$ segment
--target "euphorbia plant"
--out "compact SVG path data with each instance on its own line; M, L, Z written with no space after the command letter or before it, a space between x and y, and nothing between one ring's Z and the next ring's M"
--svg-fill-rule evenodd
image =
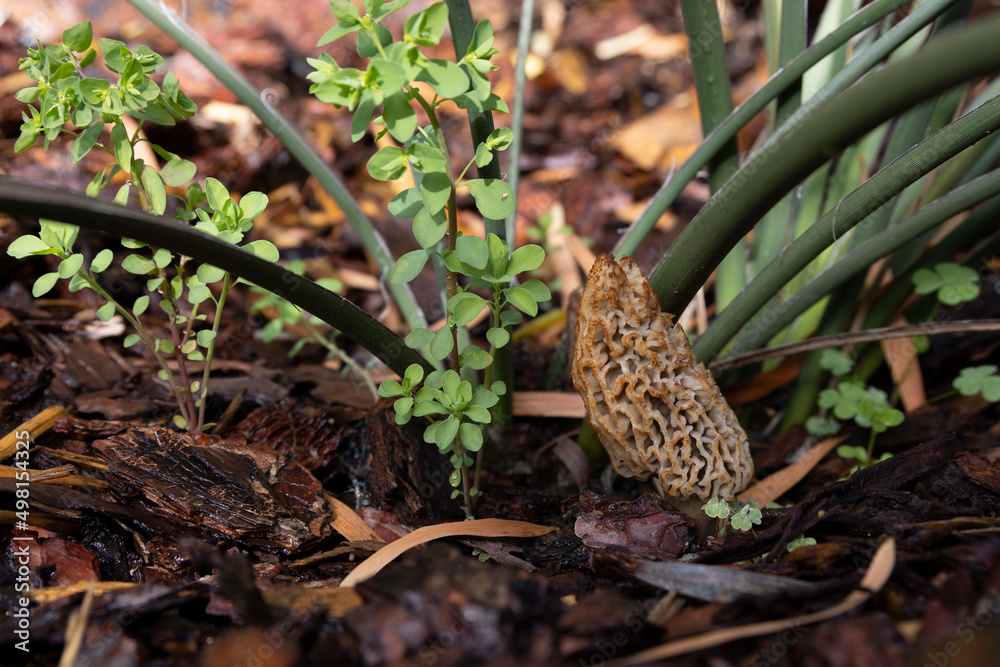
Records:
M173 74L168 72L159 86L150 77L165 60L144 45L132 50L120 41L101 38L100 49L105 67L117 77L113 80L86 76L83 70L97 59L90 21L84 21L63 32L61 43L29 50L19 67L38 84L17 92L16 99L29 104L15 149L24 152L43 136L45 147L63 132L75 136L70 155L76 163L97 147L113 159L93 177L86 194L96 198L122 172L126 177L113 198L122 205L134 200L146 211L160 216L167 210L167 186L187 188L178 198L176 217L228 243L239 244L268 202L261 192L249 192L237 203L218 179L207 178L203 185L190 182L196 171L194 164L148 141L141 132L144 122L168 125L194 114L196 105L181 91ZM159 363L158 377L167 383L179 409L173 420L178 427L200 432L205 425L205 405L216 338L227 294L238 281L227 272L205 263L192 272L188 257L124 237L124 247L140 251L126 256L121 265L125 271L143 279L147 291L159 297L154 301L166 318L166 337L151 332L140 320L151 304L150 294L140 294L129 307L101 284L99 276L113 261L111 249L100 250L90 261L74 249L78 227L42 218L40 235L23 235L8 247L8 254L18 258L34 255L56 255L60 260L57 270L38 277L32 291L37 298L52 289L59 279L68 279L70 292L89 288L106 302L96 310L98 318L107 322L118 312L135 330L123 341L126 348L142 342ZM277 251L269 241L253 241L243 247L264 259L277 260ZM137 147L143 141L166 163L160 168L137 156ZM208 317L198 311L206 302L214 307L214 317L209 328L201 325ZM201 378L196 380L188 370L188 362L205 362ZM218 296L208 287L218 283ZM168 361L176 362L176 376ZM106 135L110 147L101 142Z
M493 93L487 73L495 68L492 26L488 21L479 21L464 55L456 62L425 57L420 48L438 45L448 21L448 6L440 1L406 19L402 39L395 41L381 21L410 1L364 0L364 14L351 2L334 0L330 6L338 22L320 41L322 45L356 32L358 54L369 61L365 71L341 67L328 54L308 61L317 70L310 74L311 90L319 99L353 111L352 140L364 137L379 106L382 114L374 118L378 139L390 135L399 144L384 146L368 161L368 171L376 180L396 180L412 169L417 186L405 190L392 199L388 210L400 218L413 218L413 235L422 248L401 256L389 276L392 283L412 282L432 256L443 268L448 323L436 332L417 327L406 338L407 346L424 350L433 360L449 359L450 368L425 375L421 366L409 366L401 381L384 381L378 393L395 399L396 421L406 424L414 415L428 421L423 438L451 457L453 497L463 496L466 515L471 518L479 479L471 479L472 452L482 451L485 426L493 420L490 411L509 388L491 376L496 350L510 343L508 327L520 322L522 312L534 317L540 302L550 299L549 289L537 279L511 286L518 273L537 269L545 257L542 248L533 244L513 250L494 233L485 238L459 234L456 191L467 187L483 217L501 220L513 214L516 202L509 186L500 179L464 178L473 164L482 168L511 143L512 131L500 127L476 146L474 158L455 176L437 109L446 102L477 111L507 111L506 103ZM477 320L484 309L488 309L490 352L472 344L463 344L458 331ZM420 127L413 102L424 112L430 124ZM485 380L480 386L471 371L485 370ZM487 298L475 293L474 288L486 288ZM432 92L417 83L430 84Z

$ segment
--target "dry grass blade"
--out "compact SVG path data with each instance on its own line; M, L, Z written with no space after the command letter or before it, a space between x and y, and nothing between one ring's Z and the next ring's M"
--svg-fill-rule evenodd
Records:
M515 416L524 417L551 417L582 418L586 416L586 410L583 400L577 392L526 391L514 393L513 410Z
M84 636L94 595L95 580L90 580L79 609L72 612L67 623L64 648L59 663L59 667L70 667L75 664Z
M51 429L56 419L60 418L69 414L69 409L62 406L51 406L24 422L0 440L0 462L14 455L18 448L18 442L24 440L17 435L27 430L31 441L35 440L39 436Z
M882 588L888 580L894 568L896 552L894 538L888 538L877 550L857 590L853 591L837 604L825 610L794 617L750 624L743 626L726 628L666 643L608 664L612 667L625 667L644 664L722 645L735 640L771 634L800 626L830 619L845 613L859 606Z
M847 436L841 436L820 442L801 458L797 461L754 485L739 494L738 499L745 502L752 498L762 507L776 500L802 480L815 465L839 444L845 440Z
M350 573L341 583L341 587L351 587L374 576L390 562L409 549L435 539L458 536L467 536L491 538L500 537L536 537L552 532L557 529L527 522L491 518L468 521L454 522L422 527L384 547Z

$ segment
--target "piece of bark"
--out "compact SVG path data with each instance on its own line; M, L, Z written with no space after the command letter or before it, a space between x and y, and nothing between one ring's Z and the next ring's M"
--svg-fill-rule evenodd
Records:
M295 552L312 542L330 533L330 515L319 481L300 465L288 463L284 457L258 446L226 442L211 436L188 436L161 429L134 429L127 433L93 444L109 464L107 481L116 494L129 501L142 499L152 505L154 512L192 526L204 526L210 533L269 551Z

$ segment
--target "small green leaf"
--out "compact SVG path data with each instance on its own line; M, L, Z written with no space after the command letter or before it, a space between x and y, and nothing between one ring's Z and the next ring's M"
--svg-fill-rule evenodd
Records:
M412 349L419 349L429 344L435 334L426 328L416 328L408 334L404 340L405 344Z
M489 164L493 158L493 151L485 142L479 144L475 152L475 162L478 167L482 168Z
M430 353L432 358L440 360L446 358L451 352L453 348L453 339L449 327L444 326L434 334L430 343Z
M467 326L478 317L488 302L484 299L476 294L468 292L461 292L451 298L448 302L448 310L453 313L455 322L460 326Z
M96 274L104 271L110 264L113 259L113 251L107 248L106 248L99 251L92 261L90 267L90 271Z
M524 287L511 287L503 289L503 294L509 303L529 316L534 317L538 311L538 306L536 301L529 290Z
M49 292L55 285L59 278L59 274L53 272L41 275L33 284L32 293L35 298L40 297Z
M208 203L211 208L216 211L222 211L224 206L231 198L227 188L218 180L212 177L205 178L205 186L204 188Z
M508 128L497 128L489 135L486 141L487 144L496 150L500 151L504 150L513 142L514 134L512 130Z
M225 275L225 271L217 267L207 264L203 264L198 267L197 274L196 273L198 280L207 285L221 281Z
M133 333L126 336L123 342L123 347L127 349L131 347L140 342L141 338L138 334Z
M537 269L544 262L545 253L541 246L533 244L529 244L517 248L511 255L510 260L506 268L506 273L513 275Z
M148 295L142 295L136 299L133 305L132 309L133 315L140 316L147 310L150 300Z
M96 312L98 318L104 322L109 322L113 317L116 310L114 303L108 302L99 308Z
M362 95L354 112L351 124L351 140L354 142L360 141L367 132L372 119L375 107L375 100L370 91L366 90Z
M482 428L472 423L461 423L460 428L462 443L465 449L470 452L475 452L480 450L483 444L483 435Z
M426 263L427 259L429 255L429 251L421 249L404 254L398 259L390 272L390 282L394 284L408 283L414 279L421 271Z
M819 363L820 367L830 371L835 375L845 375L853 369L854 365L854 361L842 351L831 348L824 348L820 355Z
M165 212L166 199L166 195L163 183L155 169L150 165L144 165L141 174L141 181L149 201L151 211L157 215L161 215Z
M410 162L414 169L422 173L427 174L436 172L447 173L449 166L446 158L441 150L422 142L414 141L409 149Z
M388 205L388 210L395 216L399 218L413 218L423 207L423 201L418 188L408 188L392 198Z
M83 264L83 255L76 253L59 262L59 277L64 279L73 277Z
M154 272L156 269L154 262L139 255L131 254L126 257L122 263L122 268L128 272L137 275L145 275Z
M497 220L504 219L513 214L516 210L515 199L512 191L507 183L498 179L474 179L467 182L470 192L475 199L477 208L484 217Z
M551 293L548 287L538 279L531 279L521 285L532 297L537 303L542 303L548 301L551 297Z
M397 92L386 97L384 101L383 112L383 119L392 137L401 143L407 142L413 135L416 130L417 124L416 114L405 94L401 92Z
M447 216L443 209L433 215L426 207L422 207L416 214L413 220L413 235L423 248L431 248L441 240L447 231Z
M455 63L444 59L431 59L426 62L414 80L429 83L440 96L446 99L455 99L468 91L470 86L470 78L463 69Z
M18 259L37 254L53 254L57 251L48 245L38 237L33 235L25 235L20 237L11 243L7 250L7 254Z
M489 353L475 345L468 345L463 350L461 354L462 364L476 370L481 370L490 366L493 360Z
M505 329L497 327L491 327L486 334L487 339L493 347L498 349L504 347L510 341L510 333Z
M462 235L456 240L455 249L458 259L463 262L477 269L485 269L489 260L489 252L487 244L485 240L479 237L470 235Z
M404 376L404 384L410 387L414 387L418 385L423 378L424 372L423 367L419 364L415 363L409 365L405 371Z
M407 153L401 148L394 146L386 146L377 151L368 162L367 167L371 176L378 180L389 181L398 179L405 173L408 162Z
M432 172L426 174L421 180L419 190L423 201L428 211L432 214L437 214L443 211L450 199L452 183L448 174L441 172Z
M243 248L260 258L270 262L277 262L280 258L280 253L274 244L269 241L261 239L248 243Z
M176 158L168 161L160 171L160 177L165 184L172 187L179 187L184 185L191 181L195 175L197 169L194 163L180 158Z
M71 150L71 159L74 164L78 163L82 158L88 154L95 144L103 128L104 122L99 120L86 128L80 134L73 142Z
M90 21L83 21L66 30L62 34L62 43L70 50L74 52L83 52L89 48L93 40L93 33L92 26Z
M124 125L119 123L112 129L111 138L114 154L118 165L127 173L131 173L131 167L133 152Z
M158 248L154 253L153 258L153 262L157 268L165 268L170 264L173 258L172 253L166 248Z
M383 381L378 388L378 395L382 397L392 397L401 396L405 393L400 383L395 380L388 379Z

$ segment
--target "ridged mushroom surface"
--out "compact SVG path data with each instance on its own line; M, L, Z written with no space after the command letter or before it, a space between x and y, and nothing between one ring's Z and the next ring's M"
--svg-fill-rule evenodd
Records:
M680 500L720 498L730 500L747 486L754 473L746 436L707 368L695 359L683 330L673 324L672 315L660 311L659 302L635 262L626 256L617 262L609 254L599 255L589 274L579 307L572 374L575 386L584 399L592 422L619 475L644 479L656 474L667 494Z

